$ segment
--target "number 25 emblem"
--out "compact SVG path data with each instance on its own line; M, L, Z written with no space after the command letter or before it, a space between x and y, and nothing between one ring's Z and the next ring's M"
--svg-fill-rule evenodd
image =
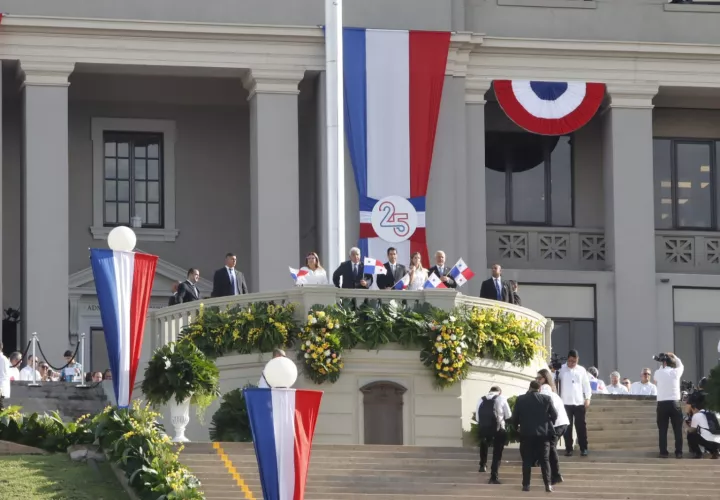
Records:
M397 196L389 196L378 201L373 209L371 217L373 227L379 237L386 241L395 243L407 240L415 231L417 227L417 213L415 209L407 199Z

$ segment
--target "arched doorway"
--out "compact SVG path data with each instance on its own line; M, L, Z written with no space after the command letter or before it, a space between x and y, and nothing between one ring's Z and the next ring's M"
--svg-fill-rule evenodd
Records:
M364 386L360 390L363 394L364 418L364 444L397 445L403 445L403 395L407 389L396 383L388 381L377 381Z

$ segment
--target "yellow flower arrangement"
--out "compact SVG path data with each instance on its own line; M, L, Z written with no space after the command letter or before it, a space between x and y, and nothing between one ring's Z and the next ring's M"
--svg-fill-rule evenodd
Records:
M342 346L340 336L338 332L339 322L323 310L313 310L308 315L306 324L299 335L300 345L297 358L303 361L307 375L316 383L320 384L326 381L335 382L344 366L342 355Z
M432 344L424 350L424 358L425 364L433 369L436 384L441 387L445 387L465 378L469 369L468 360L468 345L466 341L466 334L461 320L455 315L449 313L442 318L431 320L429 324L428 340Z

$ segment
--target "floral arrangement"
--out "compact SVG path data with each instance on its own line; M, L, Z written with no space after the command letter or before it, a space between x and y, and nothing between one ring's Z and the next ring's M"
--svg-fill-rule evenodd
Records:
M337 380L344 365L342 357L343 347L340 334L341 324L335 313L335 309L331 307L327 311L320 308L313 308L308 315L306 324L299 335L300 344L298 357L304 364L305 372L315 383L320 384L326 381L333 382Z
M468 358L468 345L466 341L466 334L461 320L451 313L441 314L441 319L434 319L429 322L428 329L429 343L421 353L421 358L425 366L432 368L436 384L440 387L446 387L453 384L459 380L466 378L469 369Z
M497 308L485 308L473 307L464 309L463 314L466 320L471 347L471 352L476 356L507 362L520 366L526 366L537 357L545 355L542 340L543 335L538 325L530 320L519 318L513 313Z
M255 351L264 352L271 352L274 348L292 345L298 329L294 315L296 304L276 304L272 302L258 302L223 310L217 307L206 308L202 303L197 318L183 329L178 343L189 343L194 345L210 358L215 358L232 353L247 354Z

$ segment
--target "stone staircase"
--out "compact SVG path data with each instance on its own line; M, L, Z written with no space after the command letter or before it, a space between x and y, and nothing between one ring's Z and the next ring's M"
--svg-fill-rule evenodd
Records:
M95 414L101 412L109 402L101 385L92 384L87 388L78 388L76 384L63 382L43 382L40 387L29 387L30 382L13 381L11 388L11 398L4 401L5 406L21 406L23 413L30 414L36 412L40 414L47 413L57 410L64 420L75 419L85 414Z
M313 450L305 500L347 500L486 499L501 497L506 500L548 497L544 490L538 469L533 469L533 482L529 493L522 492L520 459L518 449L506 449L500 475L503 485L487 485L488 474L477 473L478 460L477 451L467 448L428 448L404 446L315 445ZM586 457L561 458L561 468L565 482L557 486L551 498L568 499L588 498L614 500L678 500L688 498L696 500L717 500L720 489L720 460L659 459L651 452L597 451ZM201 480L207 500L262 500L262 495L254 452L251 443L189 443L182 452L181 459Z
M586 418L588 429L589 450L618 450L651 451L658 452L658 433L656 421L656 401L655 397L637 396L624 396L594 395ZM669 443L673 442L672 431L670 431Z

